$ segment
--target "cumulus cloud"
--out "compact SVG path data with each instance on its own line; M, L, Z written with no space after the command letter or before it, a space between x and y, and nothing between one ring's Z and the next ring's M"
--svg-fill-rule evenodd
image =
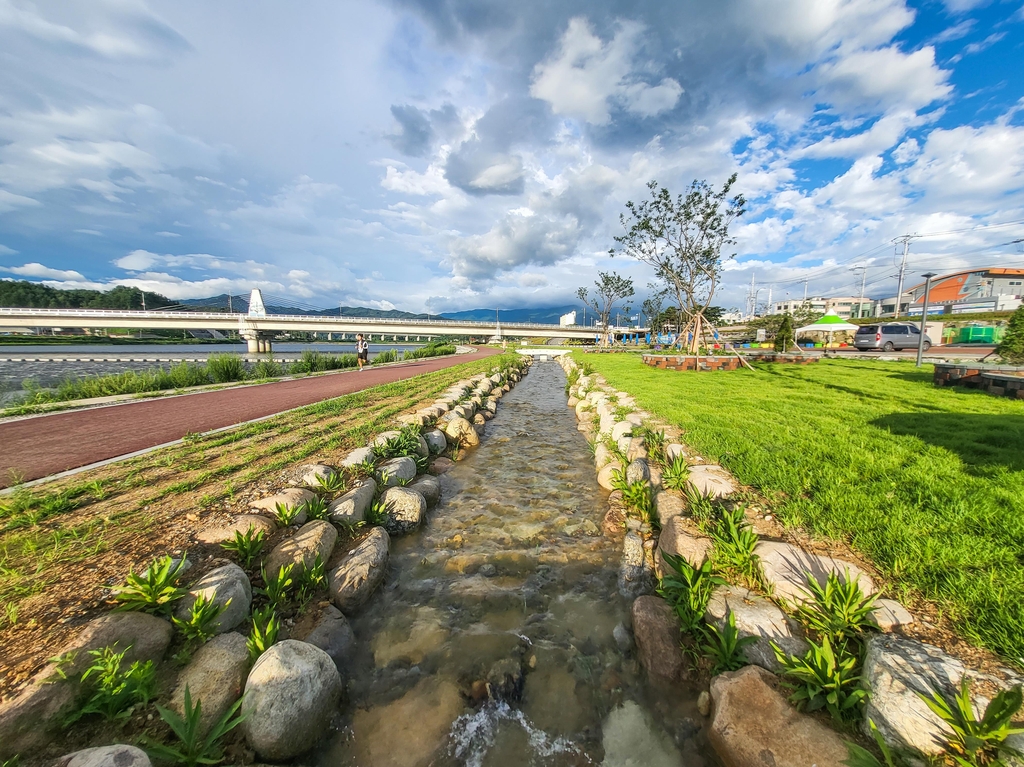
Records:
M34 262L15 267L0 267L0 270L24 277L30 277L61 280L84 280L85 278L78 271L54 269L35 262Z
M131 271L143 271L150 268L160 260L160 257L153 253L140 249L131 252L129 254L114 261L114 264L120 268Z
M487 151L479 140L472 140L449 156L445 168L445 178L452 184L473 195L485 195L489 194L506 195L521 194L524 190L524 171L522 158L516 155Z

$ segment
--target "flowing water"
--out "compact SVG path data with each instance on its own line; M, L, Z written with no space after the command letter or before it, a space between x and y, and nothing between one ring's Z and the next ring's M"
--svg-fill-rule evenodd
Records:
M694 689L649 690L619 623L629 625L627 602L617 594L616 579L622 539L608 539L599 531L608 496L596 483L591 453L565 400L563 371L555 362L542 362L503 400L480 445L443 477L443 500L420 532L393 540L390 572L382 591L352 623L358 646L347 673L346 725L317 756L318 765L485 767L605 765L609 767L698 767L712 762L701 746ZM483 700L489 675L493 687L506 687L506 701ZM520 669L525 674L520 693L514 680Z

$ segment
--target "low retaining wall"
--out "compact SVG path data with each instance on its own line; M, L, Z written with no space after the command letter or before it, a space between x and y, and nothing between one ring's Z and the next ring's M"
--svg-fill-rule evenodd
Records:
M1024 399L1024 368L1016 367L985 367L978 365L940 364L934 365L933 382L935 386L957 386L982 390L995 396L1004 396L1017 399Z
M701 356L643 355L642 359L645 364L662 369L686 371L734 371L740 367L740 359L736 356Z
M763 353L765 354L750 355L750 358L759 362L782 363L793 364L806 364L817 363L820 357L795 354L773 353Z

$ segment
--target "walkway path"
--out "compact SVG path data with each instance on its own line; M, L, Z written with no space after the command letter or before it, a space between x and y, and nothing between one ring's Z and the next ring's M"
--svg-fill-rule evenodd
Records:
M69 412L38 416L0 423L0 488L11 485L14 475L26 482L178 440L190 433L200 433L245 422L374 386L406 379L500 353L494 349L481 348L474 353L441 358L417 360L408 363L287 381L161 398Z

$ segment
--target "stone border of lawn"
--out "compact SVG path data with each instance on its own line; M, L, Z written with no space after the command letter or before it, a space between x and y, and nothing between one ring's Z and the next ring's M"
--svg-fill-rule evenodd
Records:
M995 396L1003 396L1015 399L1024 399L1024 367L972 365L968 364L937 363L934 365L933 384L938 387L955 386L981 390Z
M185 667L176 673L164 660L175 634L171 620L144 612L111 612L90 621L56 656L67 659L61 668L53 663L36 675L18 695L0 704L0 761L31 754L52 741L67 713L75 707L90 651L111 648L126 651L124 663L152 661L157 669L176 678L171 695L161 697L170 709L182 715L186 685L193 703L203 701L200 729L205 733L240 700L245 719L239 727L249 746L264 760L291 760L311 750L330 730L342 692L341 667L355 639L346 617L357 613L375 596L388 570L391 537L415 532L441 497L440 475L449 470L464 451L478 445L487 421L495 416L501 397L527 374L533 359L517 355L489 372L458 381L431 405L395 418L397 428L377 434L367 446L351 451L337 467L310 463L294 469L291 484L268 496L252 500L249 514L235 515L229 524L202 530L196 536L196 561L214 565L192 581L173 611L176 619L185 619L197 598L204 597L221 610L214 623L216 635L196 649ZM249 573L237 564L203 553L223 551L220 544L260 531L278 541L261 563L271 573L290 565L295 573L308 572L322 562L330 602L309 625L296 626L251 663L246 637L235 630L249 622L254 590ZM64 767L151 767L147 752L134 746L112 744L66 754L56 762ZM418 443L411 454L383 460L376 454L390 449L403 434L415 433ZM346 478L344 491L330 492L323 487L341 472ZM279 530L278 509L296 513L290 523ZM351 538L348 551L337 547L341 531ZM328 501L325 509L309 521L307 511ZM187 556L182 572L194 569Z
M669 436L662 451L667 461L684 458L689 468L687 482L691 489L734 510L739 506L740 485L725 467L710 464L678 439L678 430L638 408L631 395L615 390L598 374L585 375L575 359L567 356L558 360L575 385L570 386L568 405L576 410L579 430L593 443L598 483L611 492L604 528L606 535L618 535L625 528L618 584L620 593L632 602L633 631L640 661L648 676L670 684L696 680L696 670L681 647L687 640L671 605L655 592L659 577L669 566L664 554L679 556L698 568L714 551L714 540L703 535L692 519L685 494L662 487L663 467L649 455L644 439L632 435L640 427ZM807 635L795 615L797 606L812 599L806 585L811 576L822 586L830 572L843 580L856 580L865 595L877 592L871 576L852 562L816 554L781 540L760 539L754 551L759 563L761 589L731 583L714 588L704 616L705 623L723 632L731 614L739 636L755 640L743 652L748 665L740 670L714 676L697 704L709 718L708 739L722 762L733 767L758 767L766 763L794 767L813 763L820 767L841 767L849 755L843 738L820 719L799 712L788 702L772 642L789 655L801 656L809 648ZM895 600L877 599L872 617L877 630L867 637L860 670L861 684L870 694L858 728L869 739L872 721L890 748L913 759L939 756L950 731L919 696L934 690L951 699L965 676L1005 689L1023 680L1007 669L1000 677L971 670L959 659L938 648L900 634L900 627L913 623L914 617ZM618 471L630 482L645 482L654 496L657 526L631 516L612 480ZM1011 736L1006 745L1024 749L1024 736ZM988 701L976 696L976 706L983 710Z

